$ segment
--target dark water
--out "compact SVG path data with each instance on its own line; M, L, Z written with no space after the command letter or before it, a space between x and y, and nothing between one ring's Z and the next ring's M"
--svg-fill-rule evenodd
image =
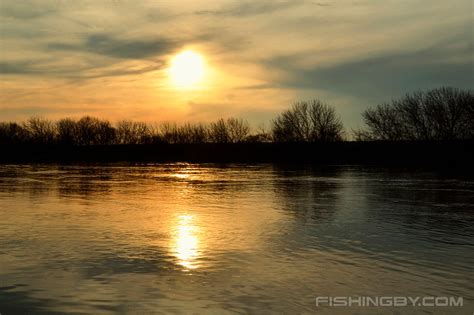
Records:
M472 314L474 310L474 179L467 176L417 172L390 171L357 167L297 168L262 165L255 166L170 164L155 166L0 166L0 313L76 313L89 314L208 313L218 314L235 313L323 313L364 314L447 313ZM317 296L434 296L463 297L463 307L343 307L315 306Z

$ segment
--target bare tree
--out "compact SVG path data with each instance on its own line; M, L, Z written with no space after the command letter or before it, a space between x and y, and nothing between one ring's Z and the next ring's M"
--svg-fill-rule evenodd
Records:
M217 121L210 124L209 131L209 137L211 142L218 143L229 143L231 140L229 133L228 126L225 120L221 118Z
M57 136L58 143L63 144L73 144L75 143L75 139L77 132L77 124L75 120L69 118L65 118L60 120L56 122Z
M407 137L407 131L402 120L402 117L396 108L391 107L389 104L382 104L373 109L367 109L363 114L364 122L369 126L370 132L365 130L359 130L358 133L359 137L363 137L368 140L401 140Z
M249 135L250 131L250 127L247 121L242 119L236 118L228 118L226 122L227 126L227 130L229 135L229 138L230 142L234 143L238 143L243 142L246 140Z
M111 126L110 122L93 117L85 116L80 119L77 123L75 143L81 145L90 145L109 144L113 144L115 141L115 129Z
M165 122L161 124L159 129L160 129L161 136L164 141L164 142L171 143L179 143L178 127L175 123Z
M25 123L24 121L23 127L27 133L31 141L35 143L47 144L48 143L53 143L56 134L55 127L52 121L43 118L37 117L30 117Z
M382 104L364 111L363 116L367 129L358 131L359 135L364 134L366 139L381 140L442 140L465 139L474 138L474 117L473 113L474 95L471 91L465 91L447 87L424 91L417 91L389 104Z
M321 141L325 142L334 141L338 141L342 140L343 133L344 128L341 119L337 115L334 108L330 107L318 100L313 100L309 107L309 111L311 122L310 126L311 130L311 141Z
M341 121L334 109L318 100L314 100L310 102L303 102L295 103L290 109L283 112L273 121L272 132L274 141L279 142L303 142L326 141L338 141L342 139L343 131L343 126Z
M117 143L122 144L138 144L145 143L149 142L150 136L151 138L151 133L149 127L143 122L135 122L127 120L124 120L117 123Z
M192 144L203 143L208 142L210 133L207 126L203 124L199 123L191 124L193 123L186 123L180 126L174 123L163 123L161 126L161 134L164 141L170 143Z
M96 141L94 144L108 145L113 144L116 142L116 132L115 128L111 125L109 121L103 120L99 120L98 122L96 134Z
M301 103L295 103L292 108L281 113L273 122L273 126L272 131L274 140L277 142L295 142L310 141L310 133L309 126L310 120L308 110L308 104L305 102Z
M147 139L147 143L152 143L156 144L157 143L161 143L165 142L161 131L161 125L159 124L153 123L155 124L148 124L149 135L149 139Z
M186 123L186 124L178 128L178 138L180 139L180 143L203 143L207 142L208 138L208 132L206 126L202 124L194 124Z
M5 144L11 144L22 143L26 141L28 137L27 131L20 125L14 122L11 122L7 123L3 122L1 123L0 124L0 143Z
M88 116L84 116L77 122L77 126L75 139L75 143L79 145L90 145L95 144L96 140L96 131L98 120L95 118Z

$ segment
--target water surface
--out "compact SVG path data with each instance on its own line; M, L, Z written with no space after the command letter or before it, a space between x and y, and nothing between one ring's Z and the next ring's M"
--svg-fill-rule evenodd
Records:
M358 313L447 313L472 314L474 294L474 180L468 176L417 171L391 171L358 167L285 167L273 165L222 165L171 164L139 166L50 166L44 165L0 166L0 313L9 314L13 312L102 314L129 313L259 313ZM464 298L464 307L354 308L315 307L316 296L460 296Z

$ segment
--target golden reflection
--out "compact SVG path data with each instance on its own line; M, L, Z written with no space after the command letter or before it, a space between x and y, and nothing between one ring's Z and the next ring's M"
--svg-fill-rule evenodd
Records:
M199 267L196 261L199 255L199 239L197 235L199 231L199 227L194 224L194 217L191 215L182 215L179 216L174 238L174 252L179 264L184 267L188 269L194 269Z
M182 174L178 173L177 174L173 174L172 176L179 179L187 179L191 176L189 174L181 173Z
M186 165L184 165L184 166L180 168L174 173L170 176L180 179L186 179L190 178L191 172L192 172L192 168Z

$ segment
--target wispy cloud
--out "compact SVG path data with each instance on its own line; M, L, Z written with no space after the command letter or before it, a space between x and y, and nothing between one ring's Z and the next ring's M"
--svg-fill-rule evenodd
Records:
M275 1L263 0L261 1L242 1L235 3L223 8L207 10L199 10L195 12L196 14L203 15L230 16L249 16L265 14L271 13L276 11L285 10L294 7L298 6L305 2L301 0L283 1Z
M298 56L281 56L262 61L272 68L280 68L286 75L274 83L281 87L295 89L321 89L371 101L379 101L404 94L409 91L446 85L470 89L473 85L474 64L472 58L472 42L466 41L465 33L460 35L414 51L407 48L400 52L381 52L372 56L328 65L317 65L306 67L297 65Z
M78 52L83 51L102 55L110 57L130 59L139 59L165 55L170 53L178 47L178 43L174 41L165 38L137 39L120 39L107 34L94 34L92 35L87 35L85 39L76 44L64 43L48 43L47 48L51 50L61 50L74 51Z
M29 1L3 1L0 5L0 16L3 18L16 19L25 20L29 20L55 14L57 11L56 7L50 3L35 0Z

